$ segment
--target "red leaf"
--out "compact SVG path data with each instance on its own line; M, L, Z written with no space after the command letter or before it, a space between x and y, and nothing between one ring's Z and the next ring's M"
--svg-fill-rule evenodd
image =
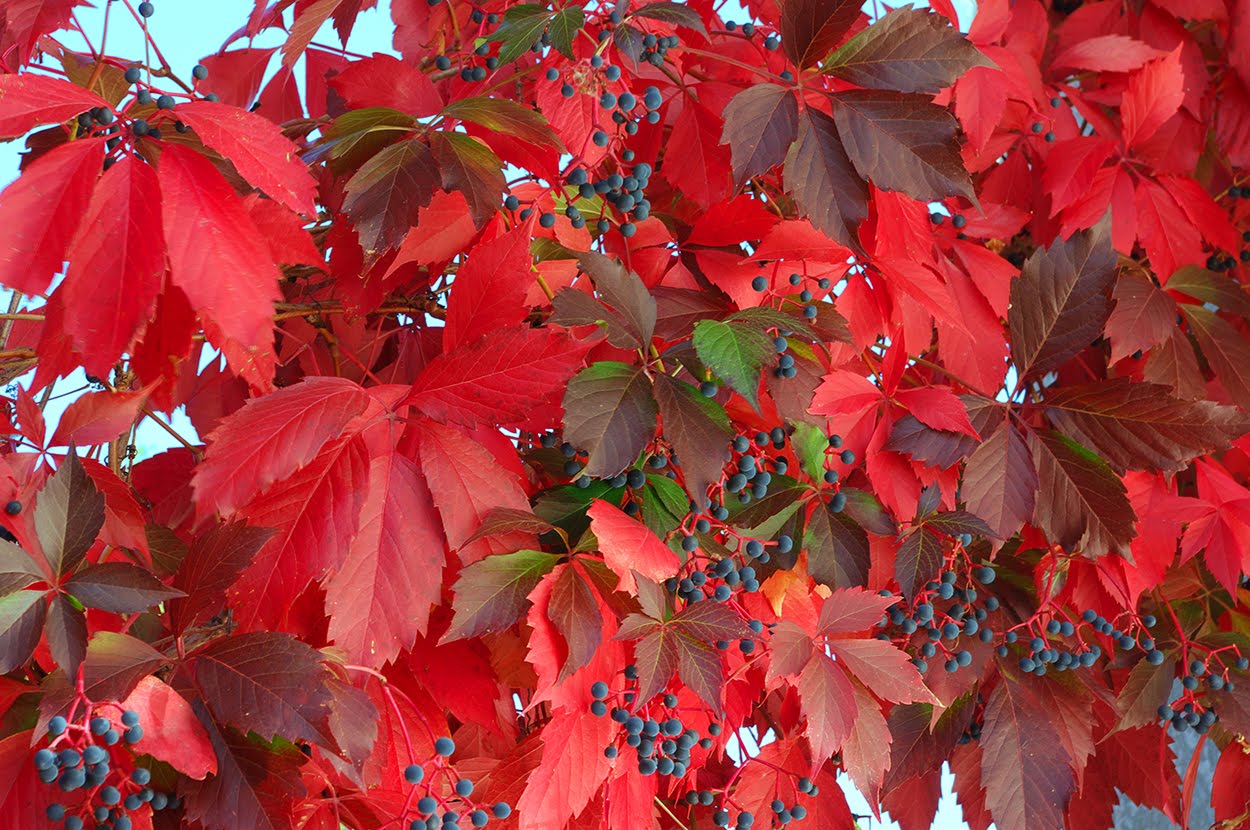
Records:
M227 591L261 548L277 532L271 528L250 527L241 521L214 526L206 532L198 535L192 543L175 576L174 586L186 594L185 598L176 598L170 602L170 614L178 631L184 630L206 616L216 612L225 605Z
M148 390L112 392L106 391L85 394L75 399L66 409L59 420L57 429L51 440L51 447L73 443L79 447L105 443L128 431L144 406L148 396Z
M568 380L580 366L586 346L574 340L564 332L552 329L513 328L493 331L478 341L444 354L427 364L415 381L412 394L405 402L433 418L472 426L488 423L504 426L523 423L539 412L550 411L551 404L561 395Z
M1125 271L1117 280L1113 293L1115 305L1107 321L1105 331L1111 342L1111 362L1115 363L1139 350L1150 349L1166 340L1176 328L1176 305L1169 295L1144 276Z
M161 195L153 168L135 158L124 159L110 168L100 180L66 257L70 262L61 292L64 303L64 325L88 372L104 376L150 317L160 291L165 268L165 253L161 244Z
M876 802L886 771L890 768L892 736L880 707L875 698L860 685L853 685L856 714L852 729L842 748L843 763L849 776L861 793L865 794L872 805Z
M898 703L923 702L936 702L935 698L924 685L917 669L910 662L907 654L891 643L873 639L831 639L828 644L838 661L877 696L885 700Z
M359 234L361 246L371 260L398 246L409 229L418 222L420 209L429 204L441 180L438 176L438 166L424 140L413 138L387 147L368 160L346 183L343 207Z
M358 435L349 433L329 443L311 462L246 505L244 512L248 521L262 527L276 527L281 532L268 542L230 590L236 620L244 627L274 627L290 612L292 603L308 585L339 565L349 549L355 533L369 475L368 451Z
M568 820L582 811L606 778L614 763L604 756L603 748L613 740L618 728L610 718L594 716L585 710L558 714L542 729L543 750L541 763L530 776L524 792L516 805L520 830L549 830L554 827L563 827Z
M54 275L60 271L68 248L90 203L92 192L100 175L103 158L101 143L96 140L78 140L58 146L25 168L20 176L0 194L0 227L5 228L6 244L0 247L0 284L28 295L44 293Z
M169 764L182 773L194 779L201 780L218 770L217 760L207 734L195 716L189 703L169 686L151 675L142 679L130 694L119 704L123 710L132 710L139 714L141 723L151 725L144 735L142 746L143 752Z
M907 389L899 389L895 397L919 420L931 428L966 434L974 438L980 437L969 421L965 407L950 387L934 386L924 386Z
M229 184L204 156L176 145L163 148L159 170L165 236L172 282L182 289L198 313L211 322L222 335L250 352L273 349L273 303L281 297L277 284L281 274L268 254L268 246Z
M528 312L524 299L532 281L530 243L534 222L519 224L511 231L474 248L470 257L457 271L455 280L457 287L449 298L442 345L446 351L469 344L497 328L512 328L522 323Z
M298 213L310 216L315 215L315 182L300 159L297 148L273 122L239 108L206 101L196 101L176 107L177 118L190 126L206 145L228 159L245 179L271 197Z
M892 597L883 597L876 593L859 588L847 588L835 591L822 603L818 626L820 633L835 635L864 632L878 624L888 608L897 601Z
M1130 75L1121 108L1124 126L1123 135L1125 146L1139 144L1154 135L1162 125L1178 111L1184 99L1186 78L1181 59L1182 47L1178 45L1168 55L1148 63Z
M1250 795L1245 786L1245 782L1250 779L1250 751L1241 744L1234 741L1220 754L1212 781L1212 805L1216 822L1223 826L1223 822L1230 822L1230 826L1243 827L1250 818Z
M811 757L821 759L829 757L840 749L854 727L855 703L853 687L842 668L823 653L815 653L798 678L796 686L806 720L805 733L811 747Z
M274 482L285 478L313 460L327 442L340 435L345 426L366 409L371 397L358 385L345 379L328 377L310 377L301 382L247 402L243 408L222 420L208 437L208 448L203 460L195 469L193 484L202 513L231 514Z
M676 573L680 564L675 554L642 523L631 518L622 511L601 499L595 499L585 513L591 518L591 528L597 539L606 564L620 577L619 590L636 595L635 572L659 583Z
M494 534L469 542L492 510L501 507L522 510L529 510L529 501L520 482L512 472L499 466L485 447L453 428L424 419L420 424L419 451L422 471L427 478L434 502L438 509L448 546L456 553L462 565L473 563L491 554L536 548L537 542L534 533L518 531Z
M428 488L415 463L392 450L372 459L366 496L361 511L358 530L342 565L326 584L326 608L330 618L328 636L355 662L377 668L394 659L400 651L411 647L418 634L425 634L431 606L440 598L445 557L442 536Z
M329 84L351 108L387 107L421 117L433 115L443 108L441 97L429 77L413 65L383 53L374 53L372 57L353 61L346 69L330 79Z
M145 527L148 517L146 510L140 507L129 484L121 479L109 468L90 458L83 458L82 462L84 470L105 497L105 521L100 533L100 538L109 545L136 550L146 557L149 553Z
M254 102L261 87L267 66L277 48L243 48L206 56L199 62L208 69L208 77L199 83L197 88L205 93L217 94L226 105L248 109Z
M73 116L95 107L105 107L109 104L97 95L63 80L42 75L25 73L0 75L0 139L9 140L23 135L38 125L62 122Z
M1067 67L1095 72L1127 72L1141 68L1148 61L1163 57L1166 53L1140 40L1122 34L1109 34L1082 39L1072 44L1055 56L1051 64L1053 68Z

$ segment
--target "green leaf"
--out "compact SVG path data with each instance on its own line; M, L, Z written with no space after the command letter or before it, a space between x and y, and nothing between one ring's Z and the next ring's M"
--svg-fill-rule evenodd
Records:
M942 16L926 9L906 8L891 11L842 45L822 66L822 72L834 75L862 87L912 93L934 94L951 85L963 74L974 66L993 66L986 58Z
M542 114L518 103L507 99L478 96L456 100L446 106L442 112L443 116L471 122L496 132L513 136L526 142L550 147L563 151L563 144Z
M1043 404L1051 422L1069 437L1091 447L1121 475L1128 469L1176 472L1185 469L1193 458L1228 446L1230 442L1250 430L1250 420L1236 408L1205 400L1185 401L1173 397L1168 387L1151 383L1137 383L1125 378L1117 378L1099 383L1062 387L1049 394Z
M689 497L676 482L663 475L649 474L643 488L641 514L644 524L662 539L678 528L689 512ZM680 539L675 539L673 544L680 544Z
M753 500L745 506L741 506L735 511L731 509L730 523L748 537L760 539L772 539L803 504L803 498L812 488L788 476L774 474L767 493L763 498Z
M105 499L84 469L76 454L72 451L39 493L34 514L34 525L44 555L54 575L60 577L72 572L83 559L103 526L105 517Z
M573 60L572 42L577 33L581 30L585 22L584 12L580 5L570 5L561 10L552 17L549 26L549 33L551 44L557 51L568 59Z
M651 382L641 367L614 361L600 361L579 372L569 383L563 400L565 439L577 447L589 453L585 473L594 478L612 477L632 465L655 434L658 408L651 391Z
M695 325L693 341L699 359L721 378L726 381L758 410L758 389L764 363L776 352L772 342L758 327L739 322L701 321Z
M1114 551L1131 561L1129 543L1135 534L1136 515L1129 501L1124 483L1104 461L1088 449L1057 432L1049 431L1042 433L1030 432L1028 438L1039 480L1039 495L1035 505L1033 521L1051 541L1070 551L1080 551L1093 559Z
M517 59L532 47L539 39L554 14L544 6L535 4L520 4L508 8L501 23L488 39L503 44L497 56L501 64L508 63Z
M707 488L720 480L723 468L731 456L730 445L732 434L728 417L723 408L714 401L705 397L691 385L662 374L655 376L653 389L662 419L662 431L677 453L686 490L699 509L705 509L708 503Z
M438 165L443 191L461 191L467 202L476 227L480 229L497 213L505 183L502 161L482 142L467 135L451 132L436 132L431 137L431 149Z
M794 424L794 431L791 436L791 444L799 460L801 469L814 481L822 482L825 469L825 457L828 446L828 437L822 430L811 424L800 422Z
M546 574L553 569L558 559L554 554L522 549L514 553L489 556L463 568L454 587L453 622L441 642L463 639L503 630L514 624L524 615L529 603L528 596Z
M339 174L355 169L384 148L411 133L417 128L418 122L412 115L388 107L372 107L346 112L322 129L321 137L302 158L311 165L328 155L331 169Z

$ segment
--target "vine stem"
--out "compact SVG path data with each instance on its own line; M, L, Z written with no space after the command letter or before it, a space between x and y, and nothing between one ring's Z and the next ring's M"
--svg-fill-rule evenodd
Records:
M0 350L6 349L14 321L18 319L31 319L24 314L17 312L24 297L21 292L13 291L10 300L8 312L0 317L3 321L0 325Z

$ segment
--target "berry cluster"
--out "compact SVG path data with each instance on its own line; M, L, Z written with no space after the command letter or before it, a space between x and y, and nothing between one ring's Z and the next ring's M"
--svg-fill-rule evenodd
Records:
M621 751L618 742L633 750L639 772L644 776L657 775L679 779L685 776L690 760L691 749L697 745L705 751L713 747L712 737L701 737L697 731L685 727L678 713L678 699L670 693L663 697L661 704L646 701L640 709L644 716L633 714L625 707L636 703L636 689L613 692L605 681L597 681L591 686L592 702L589 709L596 716L608 716L622 727L623 742L618 740L604 748L605 757L616 759ZM625 668L625 680L636 681L638 677L636 666L630 665ZM618 698L624 705L608 708L608 697ZM664 713L658 720L648 714L658 709ZM721 733L718 725L711 730L713 735Z
M1182 692L1174 702L1159 705L1158 714L1163 725L1169 725L1176 730L1182 732L1192 728L1197 734L1204 734L1220 719L1215 707L1217 701L1211 693L1232 692L1237 684L1229 677L1232 670L1243 672L1250 669L1250 658L1239 656L1234 647L1223 647L1208 652L1205 659L1192 658L1187 667L1187 671L1181 678ZM1192 653L1192 645L1186 650ZM1204 688L1208 695L1203 696Z
M989 615L1000 608L999 600L993 596L982 597L976 585L989 585L997 575L989 565L973 566L965 562L966 567L956 572L955 561L948 561L948 569L942 571L937 580L926 583L914 598L909 609L901 599L891 606L878 624L882 628L893 628L894 633L878 634L881 639L902 639L918 646L919 655L910 660L922 674L929 670L928 661L940 656L946 671L955 672L972 664L972 654L967 648L959 648L961 637L976 637L981 643L991 643L995 638L995 632L988 622ZM971 538L965 534L957 539L958 544L951 556L953 560L960 556ZM889 591L881 591L882 596L891 596Z
M134 767L129 774L115 767L114 748L119 745L132 746L143 738L143 729L137 712L128 710L121 713L120 724L116 725L98 711L83 723L74 723L61 716L51 718L48 728L49 744L35 753L34 764L40 781L49 785L55 784L69 799L63 803L54 801L47 809L47 818L54 822L62 822L67 830L82 830L86 826L104 830L132 830L134 815L146 806L155 811L179 807L178 797L155 791L151 786L151 771L143 767Z
M498 802L490 806L473 801L474 783L468 778L459 776L447 760L455 752L455 744L451 737L436 738L433 749L433 756L421 764L413 763L404 769L404 780L413 787L405 804L401 816L401 822L408 821L408 830L460 830L462 820L477 828L486 826L492 818L503 820L511 814L511 806L505 802ZM427 778L426 766L430 766L433 770ZM446 796L435 789L450 791Z

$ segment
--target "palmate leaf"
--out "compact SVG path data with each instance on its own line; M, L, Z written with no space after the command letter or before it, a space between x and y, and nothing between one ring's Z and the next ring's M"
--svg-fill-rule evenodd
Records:
M805 68L824 59L859 19L862 5L854 0L787 0L780 4L781 14L780 26L782 47L790 60L801 68Z
M424 140L414 138L386 147L364 164L346 184L343 209L358 231L362 248L368 256L375 257L399 245L407 231L417 223L419 210L429 204L436 189L443 180L440 176L438 164Z
M693 342L699 359L758 409L758 390L761 372L766 360L776 352L770 339L760 327L736 321L723 322L706 320L695 324Z
M557 556L539 551L524 550L513 553L490 556L472 564L463 570L455 586L454 617L452 624L442 639L443 642L477 636L506 628L523 617L528 606L527 596L558 561Z
M788 192L793 196L813 225L834 240L852 249L859 247L857 227L868 215L868 188L848 156L832 118L813 108L806 108L799 120L798 133L785 158L784 178Z
M671 443L681 461L685 487L692 500L702 509L708 504L708 487L719 480L724 466L731 456L730 443L733 437L728 416L720 405L704 396L689 384L662 374L655 376L653 389L660 412L663 434Z
M83 560L104 524L104 497L86 473L76 454L71 452L41 491L35 507L34 524L43 554L54 576L60 577L72 572Z
M509 7L506 11L502 21L489 40L503 43L497 56L501 64L513 61L529 50L542 34L553 17L553 12L549 11L545 5L529 4L519 4Z

